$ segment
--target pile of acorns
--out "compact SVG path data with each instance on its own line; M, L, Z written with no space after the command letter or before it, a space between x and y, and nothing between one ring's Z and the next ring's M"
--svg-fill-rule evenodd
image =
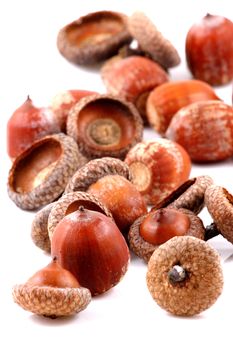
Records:
M99 94L90 91L70 90L56 96L49 108L36 108L29 97L23 105L14 112L7 125L8 154L13 161L8 180L8 192L11 199L21 208L27 210L40 209L35 215L32 225L32 240L39 248L51 254L52 262L45 268L39 271L24 284L15 286L13 290L14 300L25 309L50 317L65 316L83 310L94 296L105 292L118 283L126 272L129 262L129 249L148 263L147 284L152 295L159 305L176 315L194 315L210 307L221 293L223 285L223 275L218 253L204 241L220 233L232 243L233 197L225 189L215 185L209 175L190 179L191 161L205 162L225 159L233 155L233 108L220 101L209 84L219 85L228 83L233 77L233 23L224 17L207 15L200 24L192 27L187 35L186 50L188 64L196 80L169 82L168 69L180 63L180 58L175 48L162 35L144 14L136 13L129 17L116 12L100 11L83 17L61 29L58 35L58 49L69 60L81 65L94 64L111 57L102 67L101 73L108 94ZM143 141L143 125L151 125L163 138L159 137L152 141ZM198 215L205 204L215 222L206 229ZM139 47L133 50L130 43L134 37ZM224 40L219 36L223 29L225 34ZM206 51L207 39L211 42Z

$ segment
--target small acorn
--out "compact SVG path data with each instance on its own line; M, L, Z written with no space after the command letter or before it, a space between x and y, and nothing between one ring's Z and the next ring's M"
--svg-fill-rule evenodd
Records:
M160 307L177 316L192 316L198 314L212 306L221 294L223 287L223 273L219 253L207 243L197 238L188 236L174 237L156 249L149 260L146 279L148 288L151 295Z
M35 273L25 284L17 285L13 287L13 298L16 303L26 310L36 314L52 318L63 316L69 316L85 309L91 300L91 292L86 288L81 287L76 278L67 270L61 267L58 262L55 256L51 262L44 268Z

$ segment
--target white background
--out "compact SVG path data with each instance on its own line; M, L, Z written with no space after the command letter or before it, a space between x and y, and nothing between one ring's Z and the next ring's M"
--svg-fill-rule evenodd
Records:
M116 10L130 14L137 10L144 11L154 22L167 38L171 40L178 50L182 59L180 66L171 70L170 75L172 80L185 79L191 77L185 65L184 46L186 34L192 24L207 13L224 15L233 20L231 1L168 1L164 0L156 1L109 1L71 1L67 0L61 1L15 1L1 1L0 14L0 155L1 188L0 195L1 216L0 271L0 312L1 318L0 349L7 349L63 349L75 348L88 349L109 349L130 348L157 349L218 348L225 344L230 348L232 336L233 284L233 263L232 258L233 246L221 237L213 239L209 242L221 255L225 278L224 291L214 306L196 317L190 318L173 317L158 307L149 294L145 283L146 265L134 256L126 275L120 284L104 295L95 298L86 310L73 318L51 320L33 315L14 304L11 295L12 286L17 283L23 283L37 270L48 264L50 258L33 244L30 237L30 228L34 213L19 210L9 199L6 190L7 173L10 167L10 162L6 154L6 124L13 111L22 104L28 93L37 105L47 105L57 92L66 89L87 89L106 92L98 72L79 68L67 62L58 52L56 46L57 32L62 26L79 17L95 10ZM206 174L211 175L216 183L225 187L233 194L232 159L228 161L207 166L193 166L191 176ZM232 85L216 89L220 97L227 103L231 104ZM206 224L211 222L211 218L205 210L200 214ZM153 139L156 135L151 131L145 131L145 139Z

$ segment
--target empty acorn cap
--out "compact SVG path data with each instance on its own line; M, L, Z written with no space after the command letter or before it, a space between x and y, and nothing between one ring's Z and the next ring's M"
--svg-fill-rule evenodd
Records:
M138 218L131 226L128 235L129 247L137 256L141 258L146 262L148 262L150 258L153 253L160 245L156 245L146 241L140 234L140 226L144 220L148 215L148 213ZM202 220L192 212L186 209L177 209L177 211L186 215L190 221L190 225L185 234L185 236L193 236L203 240L205 233L205 229L203 225Z
M147 279L147 285L152 297L156 301L159 306L175 315L184 316L191 316L199 313L207 309L213 305L222 292L223 284L223 273L219 253L207 243L197 238L188 236L175 237L163 244L155 250L150 259L148 264Z
M87 163L77 171L73 176L68 183L66 187L65 192L66 193L77 191L87 191L90 185L94 183L103 176L116 174L124 177L131 182L132 178L129 168L127 164L119 159L108 157L102 157L104 158L99 158L92 160Z
M51 241L54 230L59 222L67 215L79 209L80 205L81 206L87 209L100 212L111 218L112 218L112 214L110 212L94 195L84 192L78 191L65 194L55 203L50 212L47 223L48 234Z
M198 215L203 208L205 204L204 199L206 189L213 184L213 180L210 176L206 175L201 175L203 176L198 176L190 179L186 181L169 195L162 201L152 208L152 210L156 210L160 208L168 207L178 209L181 208L187 209Z
M180 58L178 53L174 46L166 39L165 39L161 33L152 22L144 13L140 12L136 12L128 18L128 24L129 30L131 34L138 42L141 49L146 52L158 63L165 68L168 68L176 66L180 63Z
M78 144L80 150L87 158L91 159L101 157L114 157L123 159L130 148L142 139L143 129L143 125L142 120L137 110L132 103L127 102L123 99L107 94L101 95L93 95L85 97L82 99L70 110L67 121L67 134L75 139Z
M114 55L122 45L132 42L132 38L127 27L127 16L119 12L105 11L96 12L90 13L68 24L59 31L57 39L57 46L61 54L68 60L76 64L85 65L94 64Z
M14 161L10 170L8 180L8 192L9 196L15 203L19 207L23 209L30 210L36 209L53 201L59 197L63 191L69 180L77 169L85 163L86 159L80 154L76 142L70 137L61 133L54 135L49 135L35 142L25 151L18 156Z

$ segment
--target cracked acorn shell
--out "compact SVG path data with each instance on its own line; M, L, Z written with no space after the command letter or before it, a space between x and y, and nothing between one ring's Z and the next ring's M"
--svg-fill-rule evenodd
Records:
M91 160L75 172L75 173L69 181L66 187L65 192L66 193L77 191L82 191L86 192L90 185L95 182L102 177L110 174L114 175L115 174L120 175L124 177L130 181L132 180L131 174L129 168L127 164L119 159L115 158L107 157L102 157L104 158L99 158Z
M87 307L91 300L91 293L87 288L81 287L77 280L70 272L59 265L57 259L55 258L44 268L36 272L25 284L15 285L13 288L13 298L16 303L24 309L33 313L47 317L53 318L72 315L81 311Z
M205 229L201 219L192 212L186 209L164 208L166 209L159 209L155 212L151 212L138 218L131 226L128 235L129 247L135 254L146 262L148 262L153 253L159 246L175 236L193 236L203 240L205 235ZM146 220L148 221L149 218L149 229L151 231L153 240L147 238L141 231ZM147 222L146 229L148 228L148 224Z
M230 242L233 243L233 195L227 191L224 187L218 186L214 184L208 188L205 193L205 203L209 213L213 219L215 224L222 235L225 238Z
M175 141L185 148L193 161L198 162L210 162L223 160L232 156L233 152L233 108L221 101L209 100L211 101L205 101L195 102L181 109L174 115L165 135L169 139Z
M85 97L70 110L67 121L67 134L72 137L78 144L80 151L89 159L104 157L114 157L123 159L130 148L138 142L142 140L143 126L142 120L136 108L130 103L120 98L105 94L103 95L94 95Z
M181 208L189 210L196 214L196 215L200 213L203 208L205 204L204 198L206 189L213 184L213 180L210 176L206 175L202 175L189 179L186 181L163 200L150 210L155 210L166 207L169 208L181 209Z
M172 141L165 139L159 138L154 141L150 141L140 142L131 149L126 156L125 161L129 168L132 175L132 181L143 196L147 204L155 205L159 203L184 182L188 179L191 168L191 162L189 156L182 146Z
M188 236L174 237L156 249L149 260L146 279L148 288L151 295L159 306L172 314L180 316L192 316L198 314L212 306L221 294L223 287L223 273L219 254L207 243L197 238Z
M69 180L77 169L87 161L80 153L76 142L70 137L62 133L54 135L49 135L32 144L29 148L18 156L13 163L9 172L8 183L8 193L13 202L19 207L26 210L31 210L39 208L53 201L59 197L64 190Z
M161 134L164 134L172 119L176 112L181 109L181 108L194 102L206 100L219 100L219 98L216 94L212 87L206 83L198 80L194 80L174 81L165 83L157 87L151 91L148 97L146 105L147 116L149 123L155 130Z
M66 25L59 31L57 39L57 47L61 54L68 60L76 64L85 65L89 65L97 63L116 54L119 48L125 44L130 43L132 39L127 27L127 16L119 12L107 11L99 11L97 12L90 13Z
M140 12L135 12L130 16L128 20L128 24L129 30L133 38L137 40L140 48L147 53L157 62L166 69L176 66L180 63L180 57L177 51L170 41L163 37L162 33L160 32L154 24L144 13Z

